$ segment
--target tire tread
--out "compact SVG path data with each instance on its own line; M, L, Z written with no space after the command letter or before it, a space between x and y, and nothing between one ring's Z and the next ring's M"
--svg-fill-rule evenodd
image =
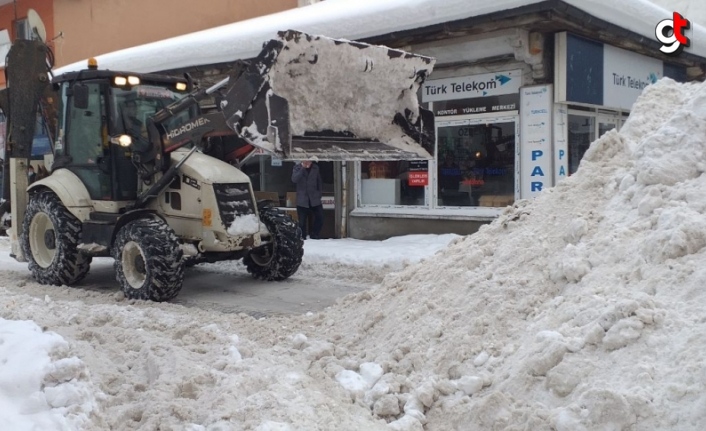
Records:
M69 212L61 202L57 195L50 191L41 191L31 195L29 201L23 222L23 230L20 241L23 252L28 262L28 267L34 279L43 284L72 286L84 278L89 273L92 256L83 253L77 248L81 240L82 224L74 215ZM42 268L35 260L32 254L29 238L29 230L34 216L40 213L47 214L54 226L56 238L56 253L52 264L47 268Z
M273 258L266 267L258 264L251 258L251 253L257 252L257 249L253 250L244 257L243 261L247 270L254 278L269 281L282 281L296 273L302 261L304 252L301 231L299 227L290 216L275 208L265 208L260 211L260 218L274 237L274 245Z
M158 302L167 301L176 297L181 290L184 278L184 268L183 251L180 246L180 241L171 227L164 220L156 219L141 219L130 222L119 231L113 247L114 268L116 273L116 277L126 297L130 299L150 300ZM122 248L130 241L136 242L142 250L147 268L147 279L142 288L136 289L131 286L125 276L122 263Z

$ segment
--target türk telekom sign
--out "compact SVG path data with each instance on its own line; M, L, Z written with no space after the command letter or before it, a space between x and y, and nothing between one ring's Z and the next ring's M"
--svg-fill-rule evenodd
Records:
M495 96L518 93L521 85L522 77L522 70L507 71L433 80L429 80L424 83L422 89L422 102L427 102L444 101L462 99L473 99L482 97Z
M666 76L678 81L685 81L686 73L684 66L671 65L655 58L646 56L574 35L563 31L555 36L555 101L563 103L573 102L615 109L629 110L645 88Z

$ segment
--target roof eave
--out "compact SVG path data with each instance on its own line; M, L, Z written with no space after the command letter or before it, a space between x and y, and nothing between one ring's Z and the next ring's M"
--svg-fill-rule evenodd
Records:
M554 33L562 31L568 31L584 37L659 59L665 62L689 67L698 66L706 70L706 59L685 51L678 56L672 57L661 53L659 42L598 18L560 0L548 0L516 8L500 11L484 15L407 30L382 34L362 40L367 43L387 45L397 47L447 38L472 34L480 34L508 28L519 27L543 33Z

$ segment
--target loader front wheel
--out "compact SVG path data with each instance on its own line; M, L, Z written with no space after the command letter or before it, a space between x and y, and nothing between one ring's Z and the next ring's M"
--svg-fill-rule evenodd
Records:
M297 271L302 261L304 244L299 227L289 216L274 208L263 208L260 212L260 218L272 235L272 241L249 252L243 260L248 272L255 278L270 281L280 281L288 278Z
M20 239L22 250L28 262L28 267L34 279L43 284L54 285L72 285L83 279L89 271L92 258L78 250L82 228L81 222L72 214L65 207L54 193L47 191L41 191L30 196L23 222L23 229Z
M160 302L170 300L177 296L182 287L184 276L183 252L180 246L179 240L173 230L162 219L139 219L126 224L118 233L113 248L114 265L116 277L126 298L131 299L150 300Z

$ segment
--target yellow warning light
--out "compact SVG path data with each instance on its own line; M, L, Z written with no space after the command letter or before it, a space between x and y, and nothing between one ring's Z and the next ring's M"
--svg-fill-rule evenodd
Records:
M97 61L95 58L92 57L88 59L87 63L88 69L97 69L98 66Z
M212 210L209 208L204 208L202 214L202 223L204 227L211 227L212 225Z

